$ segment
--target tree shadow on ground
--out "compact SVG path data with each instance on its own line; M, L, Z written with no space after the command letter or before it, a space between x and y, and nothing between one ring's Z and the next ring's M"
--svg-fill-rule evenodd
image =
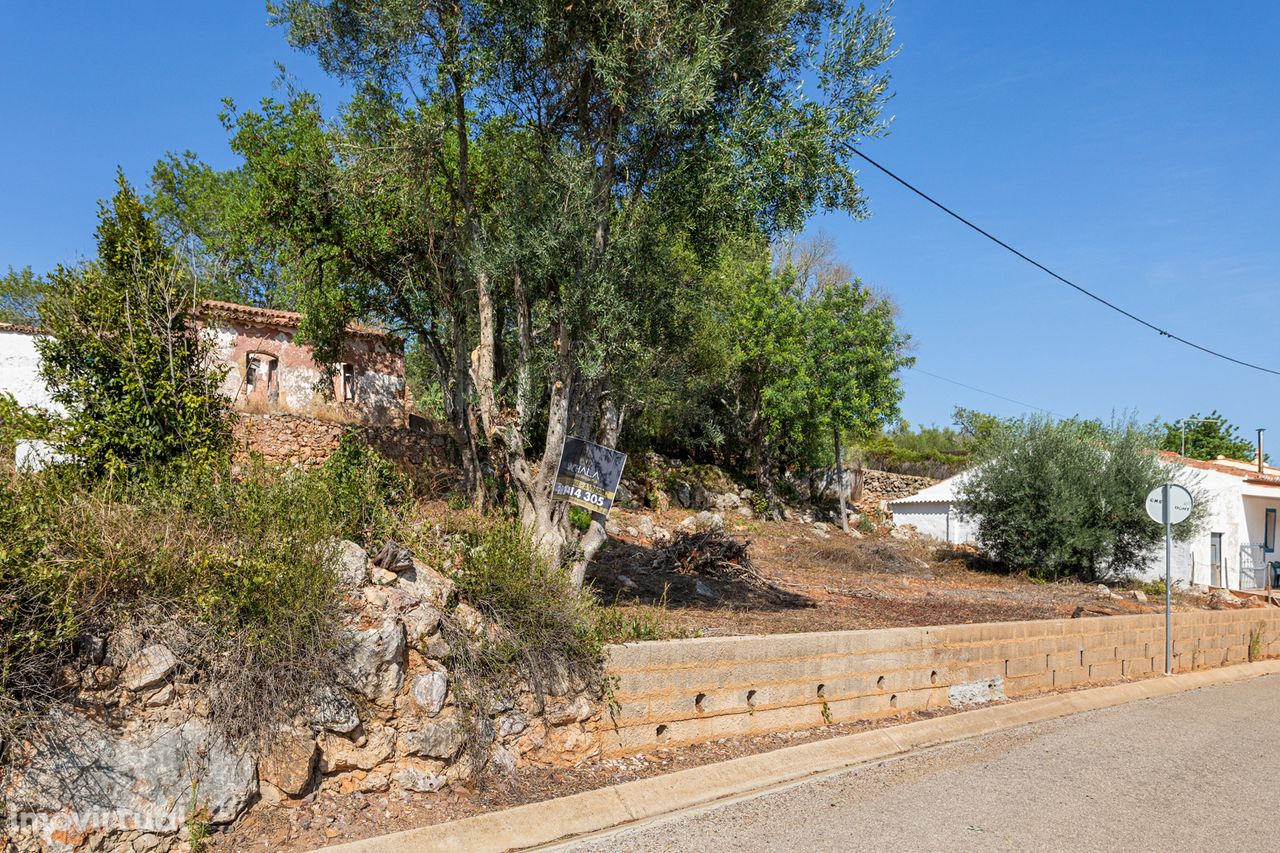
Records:
M757 610L785 610L816 607L816 603L806 596L786 590L751 570L737 572L733 569L692 571L680 567L680 560L673 559L670 550L676 543L659 546L650 546L614 538L596 556L587 568L587 580L603 602L634 603L675 608L735 608Z

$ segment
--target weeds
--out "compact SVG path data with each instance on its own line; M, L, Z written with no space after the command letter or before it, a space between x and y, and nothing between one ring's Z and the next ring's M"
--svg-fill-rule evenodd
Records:
M337 579L332 559L335 531L369 544L392 524L390 504L400 496L394 470L376 453L347 445L332 463L314 472L281 471L250 463L232 477L229 469L178 467L132 472L128 480L86 478L74 469L52 470L0 484L0 742L12 742L27 724L76 688L74 680L55 687L53 674L73 660L76 638L86 635L105 637L126 626L142 641L167 644L209 703L211 723L229 737L248 743L288 722L319 686L331 680L342 655Z
M1251 629L1248 646L1248 661L1251 662L1257 661L1262 659L1262 638L1265 627L1265 623L1260 622L1256 628Z

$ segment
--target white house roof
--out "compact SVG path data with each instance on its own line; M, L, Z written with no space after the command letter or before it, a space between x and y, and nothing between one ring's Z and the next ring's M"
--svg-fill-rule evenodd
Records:
M888 501L889 506L904 504L933 503L949 503L955 499L959 486L970 476L970 472L962 472L962 473L946 479L932 485L913 495Z

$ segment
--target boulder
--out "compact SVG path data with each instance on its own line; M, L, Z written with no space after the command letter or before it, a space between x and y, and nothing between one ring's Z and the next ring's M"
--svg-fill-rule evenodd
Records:
M640 535L647 539L652 540L655 538L655 525L651 518L647 515L642 515L637 522L636 526Z
M448 688L448 673L441 671L434 671L415 676L411 683L410 694L418 708L427 715L433 717L437 715L443 708Z
M553 726L561 726L577 722L583 722L589 719L594 713L594 709L589 701L583 696L578 696L570 703L553 706L546 711L545 718L548 725Z
M497 733L500 738L506 739L520 734L527 729L528 723L524 714L519 711L512 711L498 718L496 726Z
M390 780L385 774L374 772L369 774L359 783L358 790L362 793L381 793L387 791L390 785Z
M501 776L509 777L514 775L517 767L517 756L514 751L505 747L500 746L495 748L490 755L490 767Z
M167 679L180 664L168 647L158 644L153 644L142 649L130 657L124 669L122 677L123 685L128 689L135 692L158 686Z
M355 543L348 540L339 540L335 547L335 557L340 583L345 587L351 589L357 589L365 584L368 577L368 556L365 550Z
M266 753L260 757L258 764L259 778L268 782L289 796L296 797L306 792L313 777L319 753L319 749L315 739L309 732L292 730L277 734Z
M377 629L350 631L350 650L338 675L340 683L375 702L386 702L400 690L404 680L406 643L404 630L399 622L387 618Z
M361 723L355 704L332 688L326 688L316 699L310 714L310 722L313 726L336 733L345 734L355 730Z
M410 767L401 767L392 772L390 780L403 789L409 791L421 793L432 793L440 791L447 783L446 776Z
M453 759L464 742L463 731L452 721L430 724L414 731L404 731L399 734L398 747L402 753L445 760Z
M455 588L453 581L420 561L414 560L411 569L400 573L397 586L417 596L419 600L440 609L447 608L454 594Z
M1147 603L1148 598L1144 591L1140 590L1131 590L1129 594L1134 601L1141 603Z
M408 642L415 649L422 650L428 638L438 630L442 616L441 611L429 604L421 604L410 609L404 614L403 619Z
M703 510L694 516L695 522L695 526L700 530L721 529L724 525L723 517L720 513Z
M396 740L396 733L394 729L384 726L373 726L369 730L361 746L334 735L325 735L321 741L321 771L326 774L343 771L356 770L368 771L390 759L394 753Z
M63 814L71 807L79 814L93 813L102 816L104 831L122 831L145 825L152 832L176 832L184 822L194 799L198 808L207 809L210 822L224 825L240 815L258 791L253 757L230 746L201 719L193 717L180 725L150 727L120 734L98 722L65 712L52 716L32 742L30 760L16 766L8 804L21 812Z

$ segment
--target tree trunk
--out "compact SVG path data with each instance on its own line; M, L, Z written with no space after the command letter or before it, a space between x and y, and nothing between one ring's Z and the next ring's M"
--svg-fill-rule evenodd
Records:
M843 532L849 533L846 484L842 455L842 451L839 428L833 428L833 434L837 482L837 493L841 527Z

